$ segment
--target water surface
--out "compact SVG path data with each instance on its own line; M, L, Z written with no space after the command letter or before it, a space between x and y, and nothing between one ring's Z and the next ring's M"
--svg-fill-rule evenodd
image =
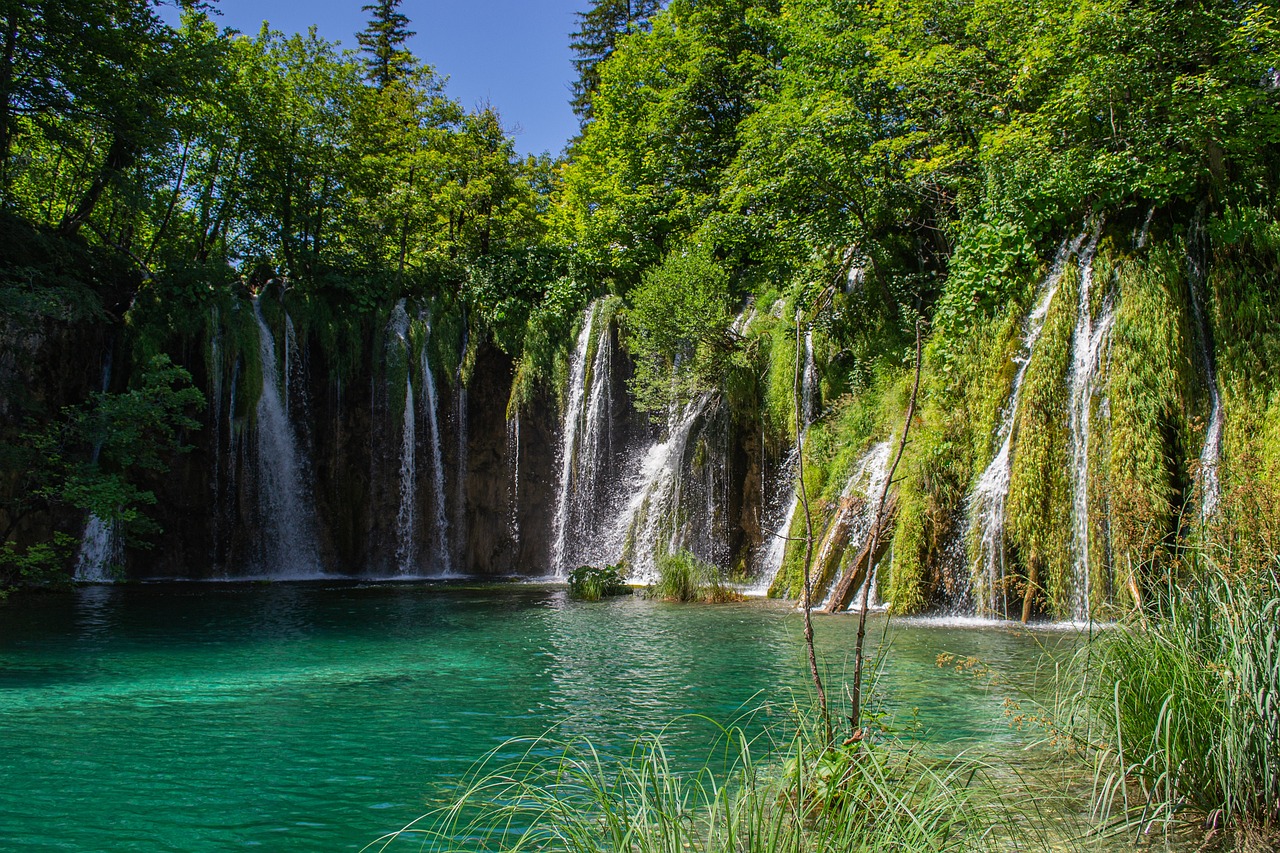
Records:
M0 836L9 850L209 851L261 846L291 850L354 850L438 804L474 761L509 738L542 734L586 735L605 748L622 750L637 733L667 727L676 762L693 769L706 756L713 728L692 713L729 723L766 702L809 701L798 615L784 605L763 602L710 606L672 605L632 597L597 603L570 601L561 587L276 584L92 586L67 594L15 598L0 606ZM895 725L917 727L935 742L968 737L1015 756L1025 742L1002 718L1003 691L936 665L939 652L975 657L1025 684L1045 647L1073 641L1067 633L903 620L893 622L878 693L891 699ZM817 640L831 680L838 685L853 646L854 619L819 618ZM754 716L753 732L786 717L777 712ZM869 634L878 641L885 623L877 616Z

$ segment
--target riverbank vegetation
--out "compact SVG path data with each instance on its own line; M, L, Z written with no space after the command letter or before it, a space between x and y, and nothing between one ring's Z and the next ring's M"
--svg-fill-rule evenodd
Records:
M1041 828L1025 825L1026 814L1002 792L993 768L976 757L937 759L900 743L852 743L832 750L813 740L802 728L787 743L766 745L735 728L724 730L704 769L682 774L671 766L661 734L642 738L622 757L601 754L590 742L543 739L505 745L503 752L523 751L517 761L498 761L493 755L478 764L451 805L369 845L366 850L399 850L409 845L442 850L500 850L549 849L586 853L609 850L773 853L780 850L821 851L867 850L956 851L1046 849ZM1046 799L1046 813L1062 804Z
M1239 842L1244 849L1280 839L1280 680L1280 580L1275 567L1257 576L1229 577L1210 564L1186 581L1183 590L1172 586L1149 611L1106 630L1078 652L1067 670L1053 724L1093 763L1096 782L1096 808L1099 819L1124 824L1139 836L1156 826L1193 816L1210 834Z

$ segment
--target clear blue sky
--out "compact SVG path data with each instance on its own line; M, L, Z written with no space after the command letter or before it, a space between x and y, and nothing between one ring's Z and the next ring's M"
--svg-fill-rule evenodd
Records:
M448 77L446 92L469 109L488 102L497 108L520 153L558 153L577 130L577 121L569 106L569 86L574 76L568 35L576 28L575 12L587 9L588 0L403 0L399 10L408 16L415 34L409 45L415 55L434 66L438 74ZM360 9L368 0L298 2L294 0L216 0L218 25L255 35L264 20L289 35L315 25L321 37L353 50L359 48L354 35L364 28L368 16ZM177 19L172 7L162 7L170 21Z

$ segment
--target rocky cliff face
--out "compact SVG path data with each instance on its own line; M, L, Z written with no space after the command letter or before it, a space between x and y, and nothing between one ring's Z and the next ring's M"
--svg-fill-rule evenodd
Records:
M558 432L554 398L545 393L521 414L516 442L505 415L513 374L512 359L487 343L478 344L471 381L461 394L456 378L433 371L429 390L420 359L388 367L385 342L376 334L366 334L361 362L354 375L342 379L315 337L292 336L276 321L270 330L277 344L277 381L297 448L304 502L314 515L315 567L299 574L380 577L541 575L548 571L550 516L553 510ZM176 459L168 476L152 484L159 497L157 515L165 531L151 551L129 551L128 575L141 578L257 577L277 574L264 561L264 538L272 535L265 454L273 448L258 435L264 427L253 396L268 392L257 375L273 366L254 362L251 346L232 354L214 345L213 357L188 364L209 399L204 428L192 453Z

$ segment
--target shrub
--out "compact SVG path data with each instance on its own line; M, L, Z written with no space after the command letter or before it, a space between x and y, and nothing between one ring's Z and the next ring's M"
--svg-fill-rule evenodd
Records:
M607 597L628 594L630 589L624 581L618 566L595 567L587 565L583 565L572 571L568 578L569 594L575 598L592 601L597 601Z

